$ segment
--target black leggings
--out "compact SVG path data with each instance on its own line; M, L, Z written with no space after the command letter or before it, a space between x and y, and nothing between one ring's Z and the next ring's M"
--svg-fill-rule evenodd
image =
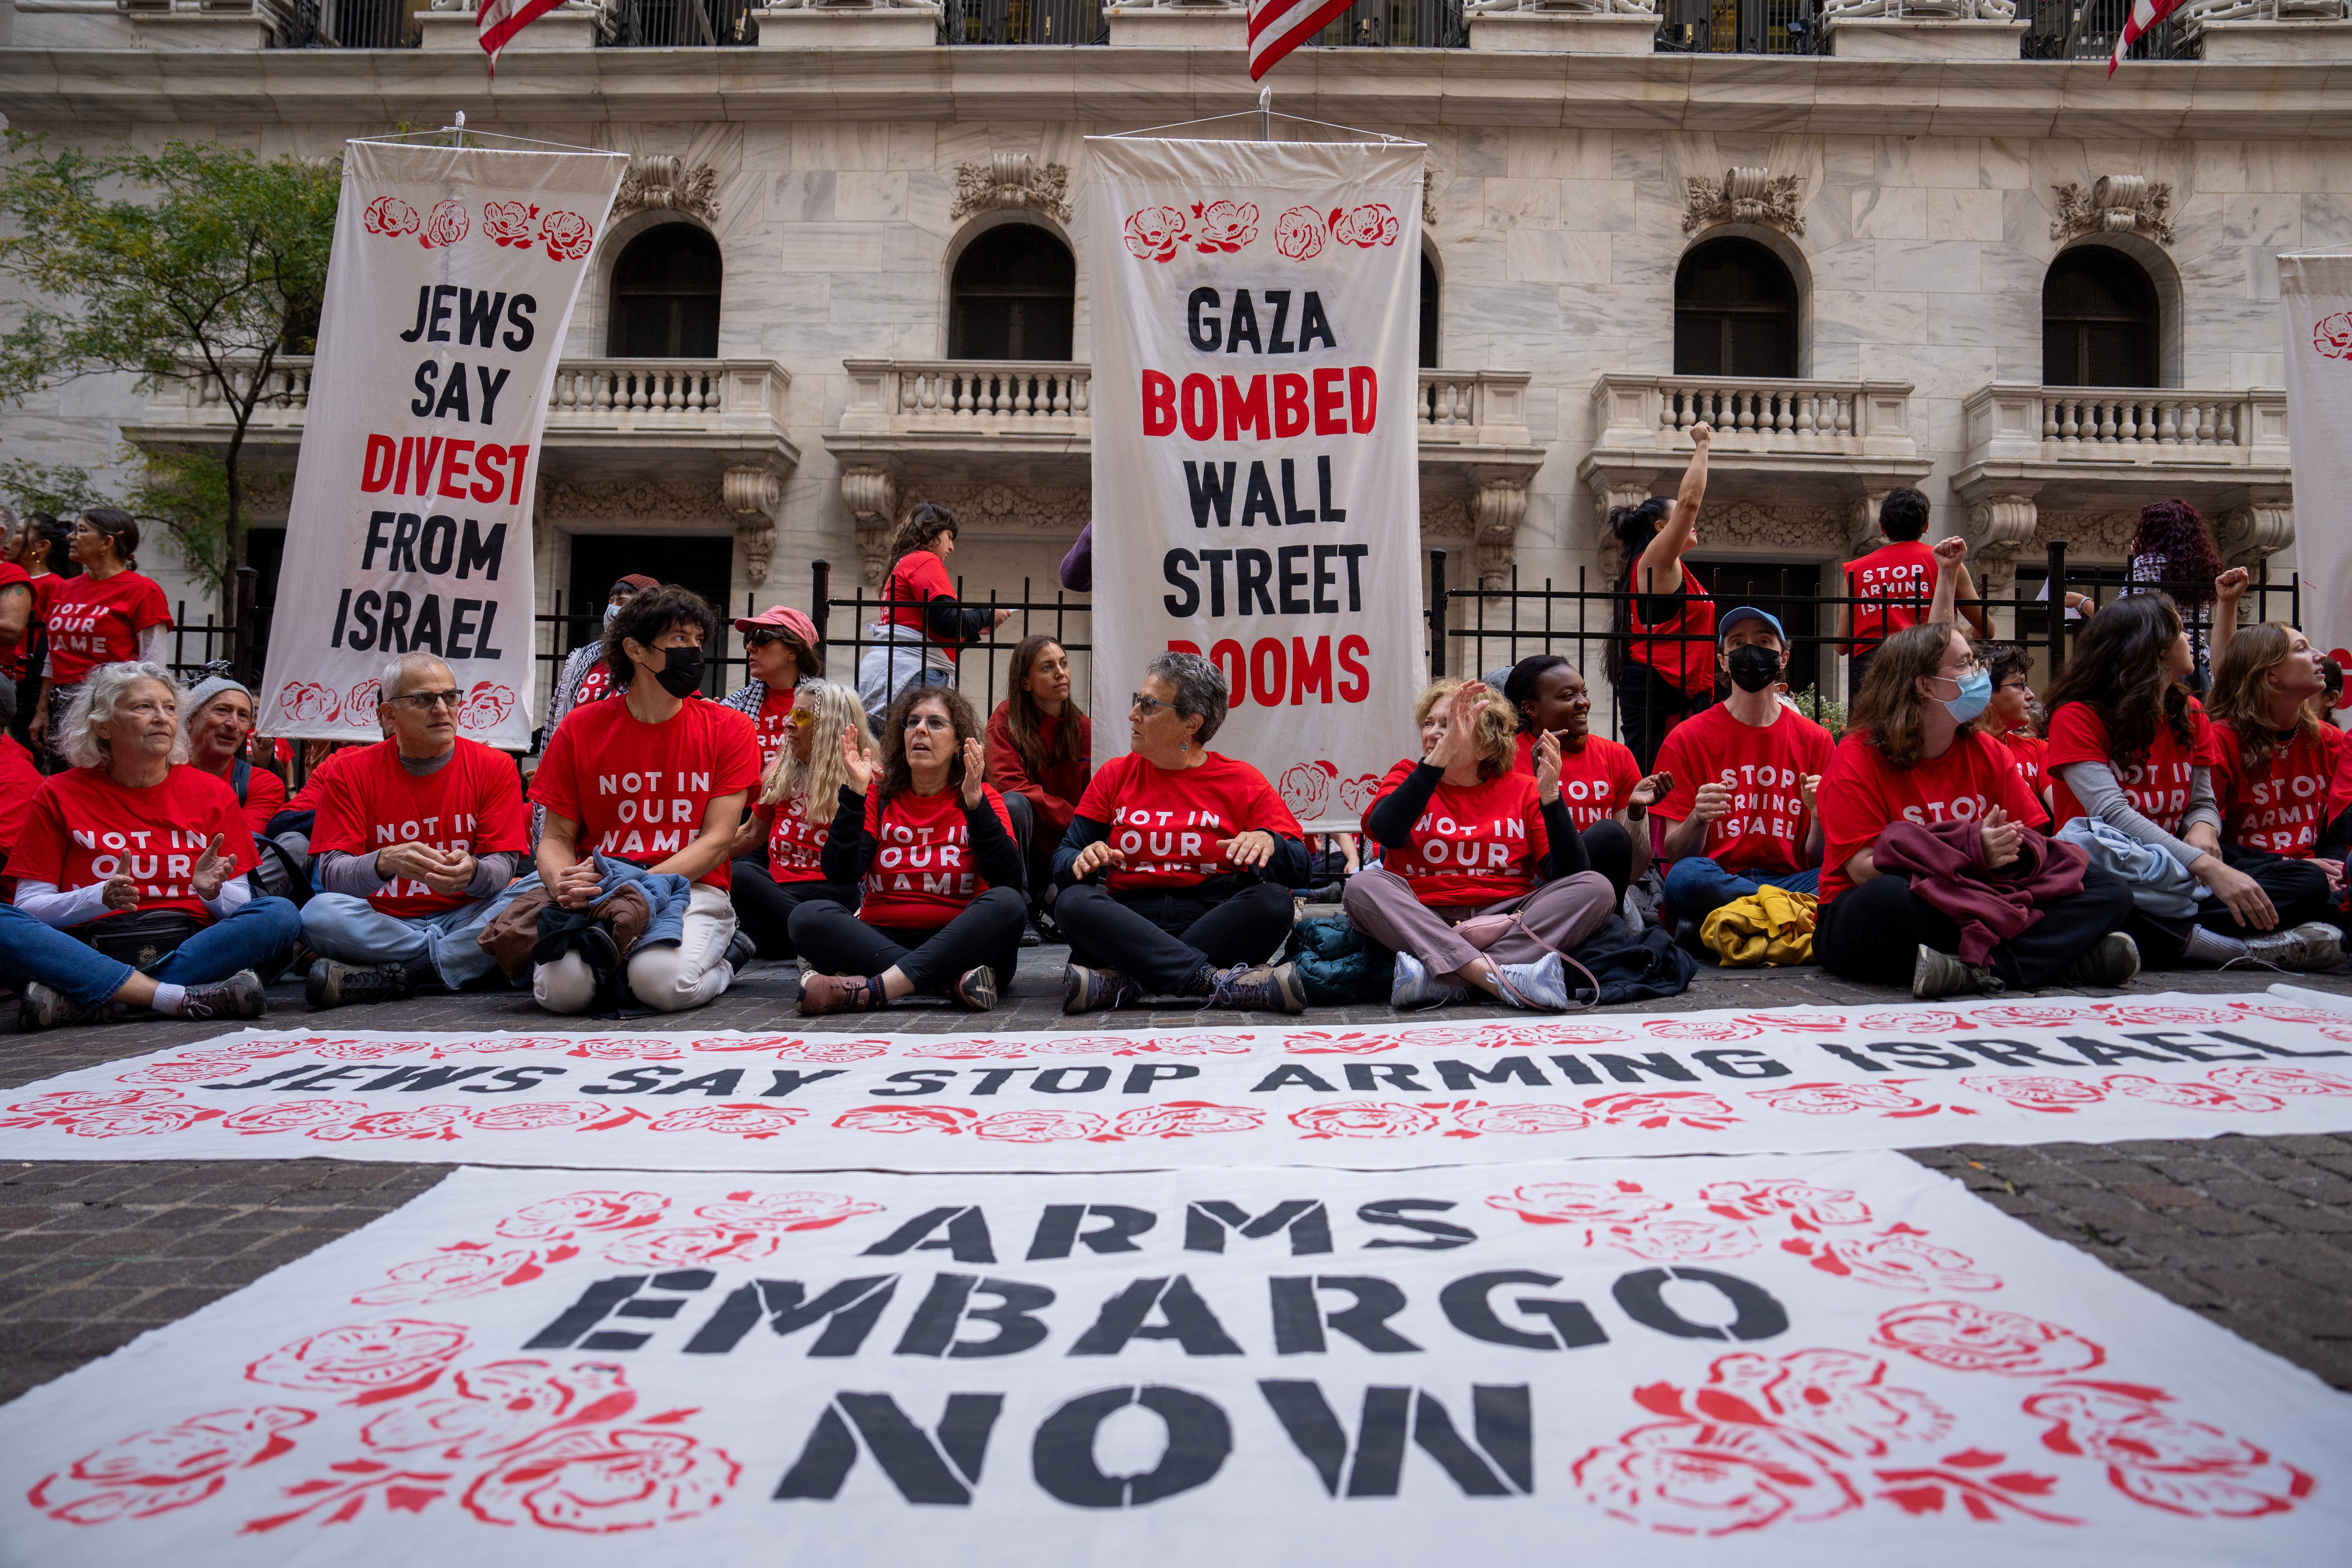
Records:
M1209 971L1264 963L1283 946L1295 920L1291 889L1256 881L1214 901L1186 896L1192 889L1169 894L1115 894L1101 886L1081 883L1064 888L1055 905L1057 921L1070 940L1073 963L1114 970L1141 984L1150 993L1166 995L1207 994Z
M1919 945L1957 954L1961 936L1957 922L1913 892L1909 876L1889 872L1844 891L1821 910L1814 938L1814 957L1832 973L1852 982L1909 986ZM2009 987L2032 989L2054 983L2071 962L2095 945L2106 933L2122 928L2133 904L2130 885L2113 874L2096 867L2087 868L2081 891L2042 904L2042 919L1993 949L1988 967Z
M1590 869L1601 873L1610 881L1615 899L1622 902L1632 879L1633 844L1626 826L1612 820L1599 821L1580 834ZM1645 824L1639 831L1647 831Z
M2330 920L2326 877L2311 860L2287 858L2227 842L2221 846L2224 863L2255 879L2270 899L2278 915L2277 932L2308 921ZM2144 963L2152 968L2168 968L2179 963L2193 925L2243 941L2268 933L2242 925L2218 898L2200 900L2200 912L2192 918L2162 918L2135 910L2125 928L2140 948Z
M789 921L796 907L812 900L826 901L854 910L861 896L858 885L814 880L775 881L765 865L750 858L733 861L730 869L730 900L742 931L755 942L759 958L787 961L799 955L789 933Z
M1010 986L1016 965L1026 906L1020 891L1008 888L990 888L980 893L944 926L929 930L877 927L859 919L842 904L813 900L801 903L789 918L790 938L797 951L822 974L873 976L898 966L919 994L946 995L961 974L982 965L994 969L1000 989Z
M1657 753L1671 724L1713 704L1712 689L1693 695L1666 681L1647 665L1627 663L1615 684L1621 740L1632 750L1644 776L1654 769Z

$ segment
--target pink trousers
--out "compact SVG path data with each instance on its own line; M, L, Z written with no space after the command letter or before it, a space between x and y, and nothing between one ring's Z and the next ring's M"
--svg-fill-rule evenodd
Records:
M1413 953L1435 974L1453 974L1483 953L1500 965L1536 963L1549 948L1566 952L1595 931L1615 909L1615 897L1607 878L1593 871L1550 881L1522 896L1485 906L1436 906L1421 903L1405 879L1382 868L1370 868L1348 879L1342 906L1351 923L1371 939L1395 951Z

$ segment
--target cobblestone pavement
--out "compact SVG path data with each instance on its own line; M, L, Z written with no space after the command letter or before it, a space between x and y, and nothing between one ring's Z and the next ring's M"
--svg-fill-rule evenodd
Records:
M2352 1135L1915 1150L1912 1158L1957 1178L1996 1206L2346 1389L2352 1390ZM246 1162L0 1163L0 1402L104 1354L386 1213L435 1185L451 1167L308 1159ZM79 1068L215 1037L223 1026L163 1020L0 1039L0 1090ZM1898 992L1844 983L1820 971L1725 972L1706 967L1685 996L1612 1011L1653 1012L1864 1004L1896 1000ZM1242 1022L1246 1016L1172 1011L1065 1020L1058 1008L1061 948L1024 950L1020 974L989 1029L1141 1027ZM790 965L758 964L725 996L677 1027L872 1030L873 1016L803 1021L792 1012L798 988ZM343 1027L440 1029L548 1027L526 994L496 994L430 999L335 1015ZM2259 991L2274 975L2193 973L2146 976L2129 993ZM966 1032L971 1016L940 1007L902 1004L887 1022L902 1032ZM273 989L271 1026L306 1027L299 985ZM1324 1020L1386 1024L1398 1016L1382 1006L1318 1012ZM2352 967L2295 983L2352 995ZM566 1026L644 1032L644 1018L612 1024L566 1020ZM1501 1009L1464 1007L1448 1016L1499 1016Z

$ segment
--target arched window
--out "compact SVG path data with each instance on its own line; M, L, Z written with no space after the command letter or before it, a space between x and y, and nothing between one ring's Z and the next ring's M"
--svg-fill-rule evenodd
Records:
M2156 289L2147 272L2131 258L2108 246L2086 245L2060 254L2046 273L2042 300L2043 383L2049 386L2154 387L2159 384L2158 347L2159 307Z
M1070 361L1074 352L1075 261L1069 249L1047 230L1024 223L993 228L977 237L958 259L952 278L948 356L960 360Z
M709 233L692 224L668 223L647 230L627 244L614 269L610 353L622 358L717 357L723 266L718 243Z
M1423 368L1435 368L1439 363L1440 289L1436 269L1425 251L1421 258L1421 283L1419 332L1419 365Z
M1797 287L1786 265L1766 247L1748 238L1725 237L1701 243L1685 255L1675 275L1674 372L1677 374L1749 377L1793 377L1799 374Z

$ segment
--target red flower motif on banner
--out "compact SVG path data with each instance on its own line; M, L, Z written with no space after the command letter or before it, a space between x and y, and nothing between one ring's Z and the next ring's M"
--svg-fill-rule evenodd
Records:
M2158 1389L2119 1384L2086 1383L2044 1392L2024 1401L2025 1412L2053 1423L2042 1440L2053 1452L2085 1457L2106 1465L2109 1482L2135 1501L2185 1517L2252 1518L2288 1511L2315 1488L2312 1476L2210 1425L2181 1418L2162 1409L2173 1397Z
M59 1091L11 1106L10 1110L29 1113L0 1121L0 1125L28 1127L48 1125L72 1135L94 1138L148 1135L179 1131L199 1121L222 1116L222 1111L184 1101L175 1089L156 1088L95 1091Z
M427 1050L428 1047L423 1042L402 1042L340 1040L320 1042L309 1047L308 1053L329 1060L361 1061L387 1059L394 1057Z
M1869 1033L1897 1033L1942 1034L1961 1031L1969 1026L1957 1013L1935 1010L1914 1012L1890 1012L1867 1015L1857 1021L1857 1028Z
M1459 1108L1454 1112L1455 1121L1469 1135L1539 1135L1572 1132L1590 1125L1592 1119L1582 1110L1561 1104L1511 1104L1493 1105L1481 1103Z
M1592 1448L1575 1463L1571 1473L1587 1499L1615 1518L1669 1534L1719 1537L1786 1521L1803 1522L1830 1518L1861 1506L1862 1499L1843 1475L1789 1439L1761 1426L1714 1425L1676 1421L1634 1428L1613 1444Z
M751 1103L729 1103L717 1106L685 1108L669 1111L649 1123L648 1131L692 1131L738 1136L755 1141L772 1137L789 1131L808 1113L803 1108Z
M1312 1030L1285 1036L1284 1047L1288 1054L1370 1055L1394 1050L1404 1041L1396 1037L1375 1032Z
M87 1454L66 1469L49 1474L29 1490L28 1500L50 1519L75 1525L96 1525L123 1518L144 1519L205 1500L224 1488L230 1471L264 1463L293 1449L286 1432L315 1420L312 1411L273 1405L206 1413L164 1427L137 1433Z
M1027 1047L1028 1054L1072 1056L1132 1055L1154 1050L1151 1041L1116 1036L1074 1034L1051 1036L1031 1041Z
M816 1064L840 1064L870 1059L887 1055L889 1047L878 1040L816 1040L776 1041L773 1053L778 1060L805 1062Z
M1188 237L1185 213L1175 207L1159 206L1140 208L1125 221L1123 239L1127 248L1138 259L1164 262L1172 258Z
M2187 1006L2168 1004L2097 1003L2093 1005L2111 1022L2143 1026L2226 1026L2241 1022L2240 1016L2231 1010L2204 1006Z
M2049 1076L2020 1077L1968 1077L1959 1080L1964 1087L2005 1100L2020 1109L2055 1114L2073 1114L2077 1106L2100 1103L2106 1094L2100 1085Z
M281 689L278 699L278 710L286 719L297 722L332 722L340 717L341 709L340 698L333 690L320 684L296 680L288 682Z
M534 240L539 209L534 205L520 201L487 203L483 210L483 231L496 245L529 248Z
M1431 1048L1461 1049L1483 1049L1545 1043L1525 1026L1511 1022L1407 1026L1396 1035L1397 1044Z
M2320 319L2314 324L2314 347L2321 356L2352 361L2352 311L2332 313Z
M645 1231L626 1236L604 1247L603 1256L613 1263L662 1269L755 1261L772 1255L778 1244L778 1237L766 1231L719 1225Z
M1276 222L1276 245L1278 254L1294 262L1308 260L1319 256L1325 247L1326 233L1324 218L1318 210L1302 205L1285 211Z
M1401 228L1400 221L1386 203L1362 204L1350 209L1332 208L1328 220L1331 238L1336 244L1364 248L1390 246L1395 242Z
M2231 1089L2250 1089L2275 1095L2352 1095L2352 1079L2308 1069L2259 1066L2221 1068L2208 1073L2209 1081Z
M1145 1038L1128 1037L1125 1046L1116 1055L1149 1054L1168 1056L1247 1055L1255 1048L1255 1035L1250 1034L1188 1033L1155 1036Z
M471 688L458 716L460 728L471 731L491 730L506 721L515 706L515 694L511 688L486 680L478 682Z
M173 1101L181 1098L177 1090L158 1088L93 1090L54 1091L8 1106L10 1110L28 1113L45 1119L79 1111L114 1109Z
M393 1452L435 1449L436 1458L454 1460L484 1457L521 1443L550 1424L620 1419L634 1408L636 1397L618 1365L584 1362L562 1370L536 1359L493 1363L459 1371L450 1380L454 1396L436 1396L398 1407L376 1417L362 1429L362 1439L372 1449Z
M539 1042L542 1048L568 1048L566 1054L578 1058L609 1060L673 1060L681 1058L683 1051L675 1040L657 1037L633 1037L593 1035L571 1038L547 1038Z
M1138 1108L1119 1114L1112 1129L1120 1137L1181 1138L1255 1130L1262 1124L1264 1112L1256 1109L1219 1105L1208 1102L1187 1100Z
M2105 1349L2064 1328L2018 1313L1963 1301L1930 1301L1892 1310L1880 1316L1874 1342L1955 1373L1989 1373L2013 1377L2068 1376L2097 1367L2105 1360Z
M1022 1058L1031 1054L1029 1047L1020 1043L979 1037L907 1047L903 1053L906 1057L950 1060L976 1060Z
M880 1211L883 1205L837 1194L809 1192L757 1194L748 1192L730 1194L727 1201L701 1205L695 1211L698 1216L724 1226L751 1229L772 1228L789 1233L827 1228L861 1215Z
M1871 1209L1851 1190L1825 1188L1795 1179L1769 1179L1755 1181L1728 1181L1711 1184L1700 1190L1700 1198L1715 1212L1732 1219L1755 1220L1786 1214L1799 1229L1868 1223Z
M1435 1110L1408 1104L1363 1100L1336 1102L1307 1108L1293 1113L1288 1119L1308 1140L1339 1137L1379 1139L1410 1136L1432 1131L1440 1123Z
M310 1128L306 1135L312 1140L332 1142L405 1139L423 1141L457 1141L469 1108L451 1105L432 1105L396 1110L380 1110L356 1117L339 1126L331 1125Z
M1192 237L1196 249L1202 254L1236 254L1256 237L1259 210L1254 204L1221 200L1207 204L1192 204L1190 211L1200 226Z
M1621 1180L1612 1185L1569 1182L1521 1185L1507 1194L1489 1195L1488 1205L1519 1215L1527 1223L1590 1225L1643 1219L1671 1209L1671 1201L1647 1194L1639 1184Z
M372 234L397 237L415 233L420 226L419 216L413 205L395 196L387 195L375 197L366 207L362 218L363 229Z
M351 722L360 722L373 715L381 701L381 686L379 678L370 678L353 686L343 700L342 707Z
M2220 1111L2272 1112L2284 1110L2284 1101L2266 1094L2207 1083L2162 1081L2137 1075L2112 1075L2105 1080L2105 1088L2112 1092L2178 1108Z
M1623 1042L1633 1038L1629 1033L1610 1026L1590 1024L1519 1026L1525 1044L1544 1046L1595 1045Z
M554 211L547 214L541 221L541 233L549 259L559 261L578 259L589 254L594 237L594 227L583 216L567 211Z
M431 1384L468 1345L467 1331L457 1325L396 1318L380 1323L335 1328L297 1341L247 1365L247 1380L283 1387L356 1392L352 1404L369 1405L405 1395Z
M2056 1005L2005 1004L1971 1008L1968 1016L1974 1026L1999 1029L2014 1028L2063 1027L2100 1022L2099 1015L2088 1007Z
M354 1305L382 1307L422 1305L488 1294L541 1277L544 1272L539 1254L528 1249L495 1252L467 1245L447 1248L429 1258L395 1265L387 1271L387 1283L359 1292L350 1299Z
M1729 1041L1754 1037L1761 1032L1754 1024L1737 1020L1666 1019L1646 1022L1643 1026L1652 1037L1666 1039L1712 1041Z
M564 1101L527 1101L491 1105L468 1111L470 1126L479 1131L522 1131L583 1128L608 1114L600 1109Z
M1341 782L1339 787L1339 801L1344 811L1360 816L1379 796L1382 775L1367 773Z
M1885 1084L1874 1082L1815 1082L1746 1091L1748 1098L1763 1101L1776 1110L1807 1115L1841 1115L1864 1110L1897 1113L1934 1110L1924 1101Z
M470 225L465 204L454 198L445 198L436 204L425 223L419 239L419 244L427 248L446 247L461 241L469 231Z
M583 1533L615 1533L696 1517L722 1502L740 1469L722 1449L700 1447L696 1439L679 1433L639 1429L555 1432L481 1477L465 1495L465 1505L476 1517L495 1524L528 1524Z
M1974 1258L1954 1249L1932 1245L1925 1239L1925 1233L1899 1223L1874 1240L1843 1239L1826 1242L1811 1257L1811 1267L1886 1289L1923 1292L1937 1290L1992 1290L2003 1288L1999 1277L1977 1270ZM1811 1251L1810 1243L1795 1240L1782 1244L1786 1250Z
M1091 1140L1105 1137L1104 1118L1087 1111L1039 1110L1002 1112L988 1116L970 1129L976 1137L995 1141L1041 1145L1060 1141Z
M1697 1091L1664 1090L1647 1093L1625 1093L1595 1097L1583 1102L1588 1109L1603 1115L1610 1125L1638 1125L1647 1128L1664 1128L1676 1121L1701 1131L1720 1131L1741 1120L1725 1101L1712 1095Z
M2251 1002L2232 1002L2230 1006L2246 1016L2276 1021L2314 1025L2342 1025L2352 1021L2352 1017L2341 1012L2318 1007L2263 1001Z
M644 1228L660 1220L671 1203L666 1194L643 1191L583 1190L527 1205L497 1225L497 1233L514 1239L563 1241L583 1232L617 1232Z
M1708 1388L1698 1391L1691 1401L1697 1414L1734 1420L1755 1415L1783 1429L1799 1432L1832 1455L1849 1458L1879 1458L1903 1443L1937 1443L1949 1434L1954 1418L1921 1392L1886 1384L1887 1363L1866 1353L1837 1349L1808 1349L1780 1356L1748 1352L1724 1355L1712 1364Z
M1589 1244L1611 1247L1646 1260L1671 1261L1747 1257L1757 1251L1762 1243L1747 1226L1715 1219L1676 1219L1667 1218L1612 1225L1597 1228L1591 1234Z
M1338 776L1338 766L1327 761L1297 763L1285 769L1279 777L1278 791L1284 803L1296 816L1310 819L1321 816Z
M173 1059L120 1075L116 1081L122 1084L174 1084L208 1081L240 1077L251 1071L255 1062L290 1052L291 1047L277 1049L257 1046L249 1049L190 1052Z
M370 1108L362 1102L323 1100L277 1101L245 1108L228 1114L220 1123L221 1129L246 1136L299 1131L342 1123L367 1113Z
M949 1106L902 1106L871 1105L849 1110L835 1119L833 1127L845 1131L897 1135L924 1132L959 1133L977 1119L978 1113L967 1108Z
M1846 1029L1848 1021L1843 1014L1809 1013L1795 1009L1776 1009L1743 1015L1739 1021L1763 1028L1800 1033L1842 1033Z

